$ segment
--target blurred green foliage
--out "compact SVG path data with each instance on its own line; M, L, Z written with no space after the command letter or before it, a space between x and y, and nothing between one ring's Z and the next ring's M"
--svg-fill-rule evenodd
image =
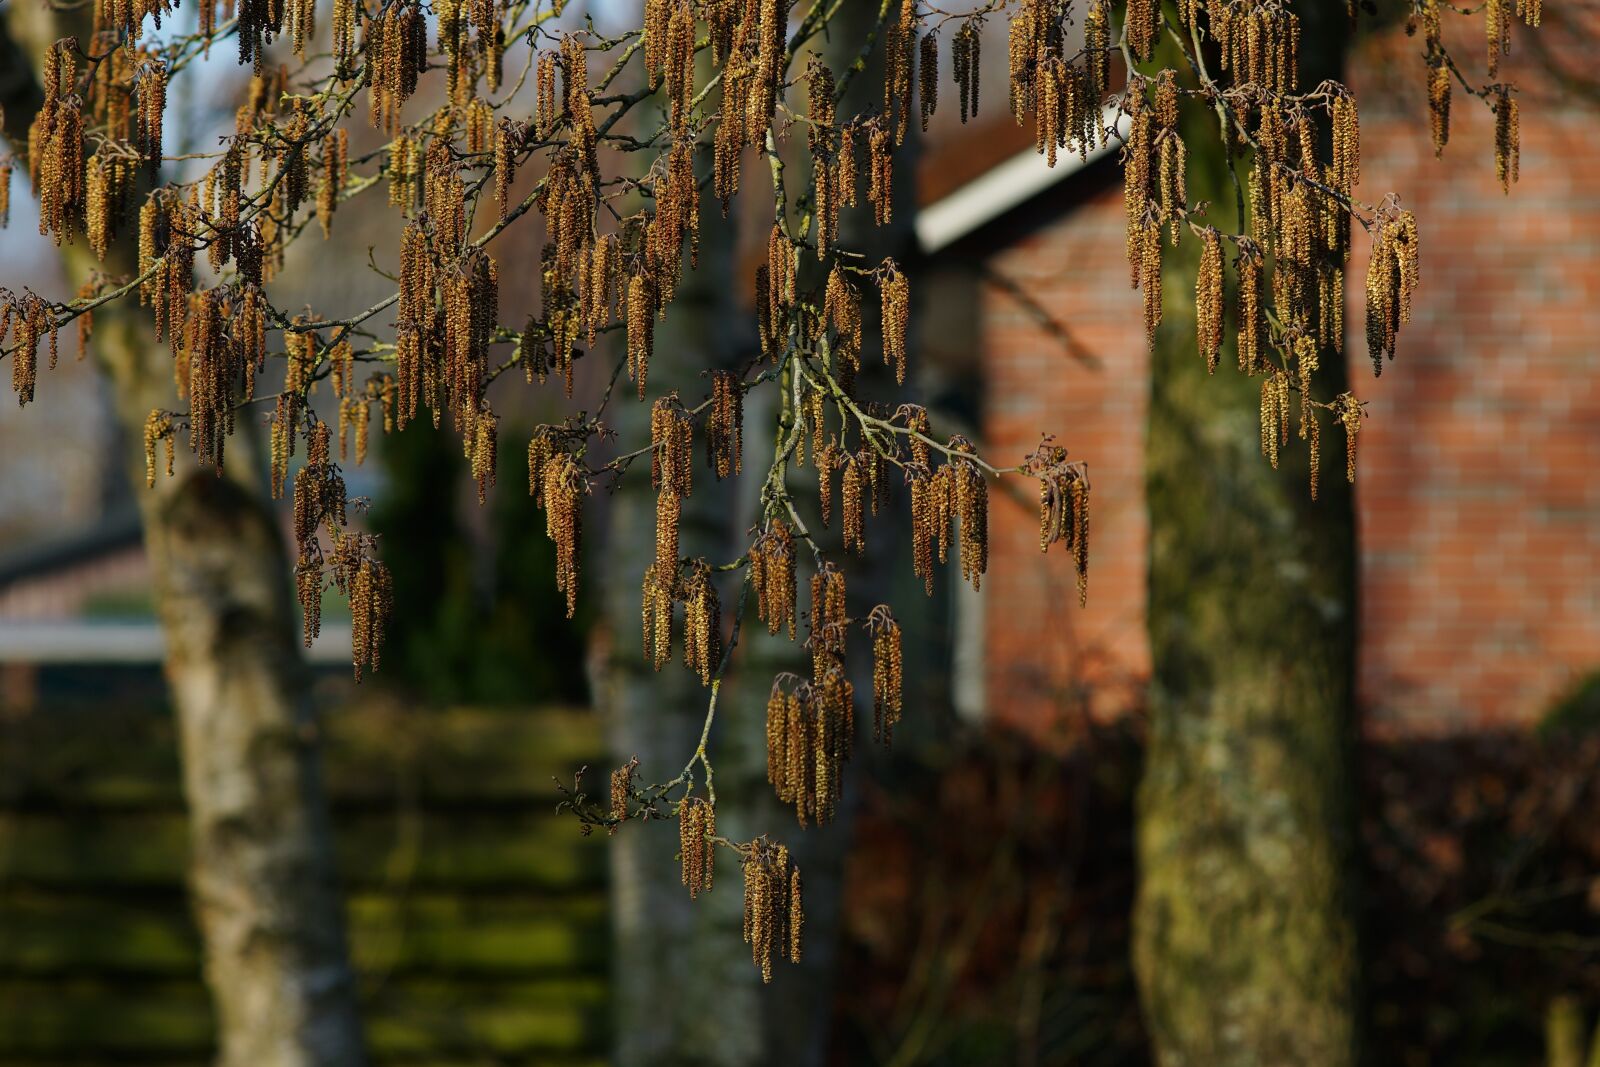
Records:
M585 702L589 688L582 668L589 611L581 598L577 618L566 619L564 596L555 588L555 549L545 534L544 519L520 482L525 463L517 443L528 436L502 424L498 467L503 483L489 490L484 525L471 522L466 510L479 507L456 439L417 423L407 431L383 435L380 453L387 476L370 512L371 528L382 536L381 555L393 573L396 610L391 622L381 677L415 697L434 703Z

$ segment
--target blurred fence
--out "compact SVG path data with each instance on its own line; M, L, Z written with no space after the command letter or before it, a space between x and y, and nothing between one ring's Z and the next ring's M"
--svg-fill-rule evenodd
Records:
M372 703L326 718L327 777L334 804L338 855L373 1058L378 1064L534 1064L564 1067L600 1062L605 1045L607 944L604 841L580 836L576 822L556 817L553 775L565 778L602 749L593 713L560 709L426 711ZM0 1066L155 1064L205 1064L214 1052L214 1022L201 974L201 948L186 894L187 833L173 723L166 711L102 706L88 708L49 707L0 720Z

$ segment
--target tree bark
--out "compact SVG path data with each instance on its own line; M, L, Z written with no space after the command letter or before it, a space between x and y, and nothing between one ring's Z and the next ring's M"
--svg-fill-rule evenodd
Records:
M718 857L716 891L692 903L681 883L675 827L628 825L617 835L613 879L615 1054L621 1067L672 1065L822 1064L832 1015L843 874L857 766L834 824L799 828L791 808L777 804L766 778L765 703L773 678L782 671L810 672L800 642L767 635L750 604L710 738L716 777L718 834L740 841L766 833L787 845L802 872L805 894L805 944L800 964L776 963L773 982L766 988L742 938L742 895L737 866L726 853ZM692 753L704 719L709 692L676 663L655 674L645 663L641 646L639 582L654 555L654 494L642 472L634 472L612 499L602 601L610 656L598 693L612 714L613 754L618 763L638 754L649 781L674 776ZM735 367L755 350L752 312L734 295L753 283L738 276L734 227L722 221L718 202L704 198L699 270L687 271L664 321L658 323L649 378L652 396L677 387L688 401L707 391L701 372L710 367ZM772 457L775 389L769 385L750 394L746 410L744 475L727 486L697 471L695 491L682 508L683 551L720 562L739 554L758 515L758 484ZM845 212L839 246L904 254L913 215L911 151L904 152L894 226L874 231L864 208ZM836 73L853 62L877 17L877 5L849 4L838 13L821 48ZM870 565L849 565L852 613L863 612L893 555L891 519L880 515L868 536ZM835 542L817 523L815 474L810 468L790 475L790 493L824 545ZM876 54L841 106L841 115L860 110L881 88ZM626 401L615 422L625 443L648 434L648 406ZM767 196L767 158L747 156L744 182L751 195ZM720 587L725 624L737 611L740 586L728 581ZM790 159L788 169L790 206L811 163ZM802 287L823 282L813 254L802 258ZM804 610L809 568L803 565L798 586ZM857 694L870 693L870 679L856 677Z
M174 478L159 475L154 490L136 490L166 653L164 666L178 720L185 790L191 818L193 900L205 948L205 973L218 1013L219 1063L226 1067L359 1067L365 1060L353 972L348 960L315 723L301 655L282 536L269 507L247 414L230 442L225 475L185 463ZM97 308L91 350L109 380L129 478L138 486L145 480L144 460L137 445L150 410L178 408L169 353L153 339L148 319L126 300ZM32 4L11 6L0 25L8 141L21 147L39 100L36 71L50 42L75 30L62 16ZM103 264L96 264L82 237L62 250L73 286L98 266L114 276L132 277L134 261L125 236Z
M1356 600L1353 501L1338 461L1343 434L1324 417L1326 452L1320 500L1311 502L1304 446L1289 448L1278 471L1259 453L1258 382L1234 371L1227 354L1211 378L1196 345L1194 291L1197 243L1186 235L1182 251L1169 251L1164 317L1153 353L1146 472L1151 527L1148 624L1154 663L1147 762L1138 797L1137 845L1141 879L1135 914L1135 964L1156 1059L1166 1067L1272 1067L1289 1063L1341 1067L1358 1061L1358 940L1351 891L1354 845L1352 752ZM1218 226L1239 226L1214 114L1195 111L1186 128L1190 201L1209 201ZM1296 5L1304 22L1301 85L1336 75L1345 34L1341 5ZM1344 390L1344 360L1327 351L1316 389L1321 400Z
M749 1064L761 1058L760 977L742 940L742 901L737 864L717 848L715 890L693 902L681 883L676 825L645 822L625 825L614 839L612 876L614 1056L621 1067ZM600 582L603 639L609 652L596 693L609 715L614 762L640 758L642 781L661 781L675 776L696 750L710 692L675 660L657 674L644 657L640 620L640 583L655 554L655 494L645 466L636 463L610 498L604 558L592 557L587 571ZM734 366L742 312L734 298L734 225L723 221L715 199L704 197L698 269L686 270L664 319L657 324L648 377L651 399L677 388L691 405L705 389L704 369ZM758 833L750 810L766 784L751 777L746 725L753 711L724 699L712 733L710 755L718 774L718 834L736 838ZM694 491L681 507L682 553L721 563L735 547L734 492L697 462ZM650 400L636 400L631 383L620 382L611 420L625 449L648 440ZM747 468L763 461L764 440L749 421L745 438ZM725 580L720 589L726 619L737 610L738 588Z

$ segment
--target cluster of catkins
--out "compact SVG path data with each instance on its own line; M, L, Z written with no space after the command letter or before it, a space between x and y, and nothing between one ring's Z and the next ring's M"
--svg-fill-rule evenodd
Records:
M793 862L786 846L770 844L764 837L743 845L744 939L751 947L753 960L760 969L764 982L771 982L774 955L792 963L800 962L804 919L800 870Z
M742 370L713 369L703 403L668 393L653 400L650 444L595 471L587 465L591 440L608 432L597 414L537 428L527 447L529 491L544 514L569 615L576 611L582 510L595 476L623 473L648 451L656 501L655 554L641 582L644 654L658 669L668 662L680 604L684 662L713 692L725 663L718 575L742 570L768 632L795 637L804 613L811 675L775 683L767 715L769 779L802 821L831 819L855 727L845 638L858 623L873 642L874 735L887 742L902 712L901 628L884 605L852 621L842 571L828 561L787 492L791 468L814 466L823 527L838 519L846 552L865 553L865 515L878 512L900 467L910 496L912 565L929 594L954 545L964 579L979 587L988 564L989 465L963 437L940 444L922 407L881 408L858 398L869 287L876 289L883 361L900 385L908 375L912 292L905 268L838 249L840 210L867 206L879 226L893 220L895 155L916 120L926 130L939 105L941 34L950 36L950 72L963 122L979 111L982 26L1003 10L1009 19L1009 109L1047 159L1105 148L1122 116L1128 260L1152 338L1161 324L1163 251L1187 237L1198 242L1196 347L1214 371L1229 337L1229 290L1239 370L1261 379L1261 449L1275 465L1296 420L1318 474L1319 411L1346 430L1349 475L1364 408L1353 395L1314 400L1315 373L1344 343L1343 294L1353 215L1374 237L1366 284L1366 335L1375 366L1392 356L1418 281L1417 220L1393 204L1359 204L1359 133L1354 98L1335 82L1298 90L1299 18L1277 0L1178 0L1176 27L1156 0L1126 0L1118 18L1112 0L1003 0L952 16L921 0L889 0L868 47L882 50L881 103L849 116L838 106L868 58L837 72L819 58L792 69L840 5L821 5L791 27L792 0L646 0L641 31L617 42L536 22L529 31L532 107L516 114L517 81L501 93L508 22L523 9L497 0L333 0L326 74L268 67L267 46L285 37L302 60L316 52L314 0L199 0L197 49L231 32L253 74L231 136L201 179L157 187L135 210L137 186L158 176L170 79L198 53L141 42L146 18L159 27L173 0L94 0L94 38L55 44L43 58L43 103L28 135L27 164L41 203L41 230L64 242L80 232L103 260L133 222L139 255L127 283L93 278L70 306L0 291L0 344L12 336L12 384L21 403L33 398L39 345L74 317L85 340L95 306L135 287L170 349L183 411L152 411L143 434L150 480L185 428L194 455L219 469L240 407L256 400L273 330L282 336L283 389L270 395L271 489L282 496L301 440L306 460L293 479L298 586L308 641L319 630L322 592L330 585L351 598L355 670L376 668L391 586L371 538L350 528L332 429L310 400L318 382L331 381L341 460L366 456L373 404L389 432L427 413L459 434L482 500L494 481L500 422L488 394L499 373L520 363L529 383L559 373L570 398L579 348L621 332L621 367L646 401L656 328L698 252L702 182L728 211L751 150L781 163L788 139L803 125L810 187L793 199L772 167L779 202L754 286L760 358ZM288 314L267 300L288 244L316 219L326 239L342 202L381 182L402 216L396 294L347 320ZM772 381L778 449L745 555L721 566L682 551L679 527L698 431L716 479L742 473L746 392ZM734 847L744 860L747 934L758 966L799 955L799 877L782 846L718 840L710 797L679 801L685 882L694 894L710 889L713 847ZM1040 548L1059 544L1073 557L1082 597L1087 573L1089 486L1085 466L1048 441L1017 470L1040 483ZM1222 125L1245 174L1243 233L1226 233L1187 195L1184 111ZM529 211L543 216L538 309L519 332L499 324L500 268L485 246ZM1167 35L1214 41L1217 76L1131 71L1114 91L1110 59L1123 49L1143 63ZM1436 147L1448 139L1452 61L1441 41L1438 0L1423 0L1412 15L1423 30ZM1517 177L1518 114L1507 85L1472 90L1495 112L1497 173L1507 185ZM1539 0L1491 0L1483 7L1492 79L1515 19L1538 24ZM354 159L344 125L365 89L368 120L390 141ZM429 70L443 71L444 101L425 118L404 114ZM664 106L657 130L613 129L631 107L658 91ZM636 764L612 777L611 828L629 819ZM626 179L601 166L601 145L655 155ZM814 556L809 614L797 608L801 545ZM517 173L536 160L543 173L519 200ZM0 224L6 218L10 160L0 161ZM380 312L394 316L392 343L370 333ZM639 90L611 86L631 61L637 63ZM590 78L593 54L615 60Z

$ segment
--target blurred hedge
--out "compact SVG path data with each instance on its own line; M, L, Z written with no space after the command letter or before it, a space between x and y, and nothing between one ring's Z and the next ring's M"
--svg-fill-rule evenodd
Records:
M605 842L580 836L573 822L556 818L553 775L567 776L602 750L594 714L586 711L461 708L427 711L376 703L332 714L324 721L341 879L347 889L353 950L362 979L368 1038L377 1064L576 1064L598 1062L603 1053L606 1004ZM211 1009L200 977L201 948L184 889L187 842L173 724L165 711L46 707L0 722L0 1065L200 1064L210 1060L214 1037Z

